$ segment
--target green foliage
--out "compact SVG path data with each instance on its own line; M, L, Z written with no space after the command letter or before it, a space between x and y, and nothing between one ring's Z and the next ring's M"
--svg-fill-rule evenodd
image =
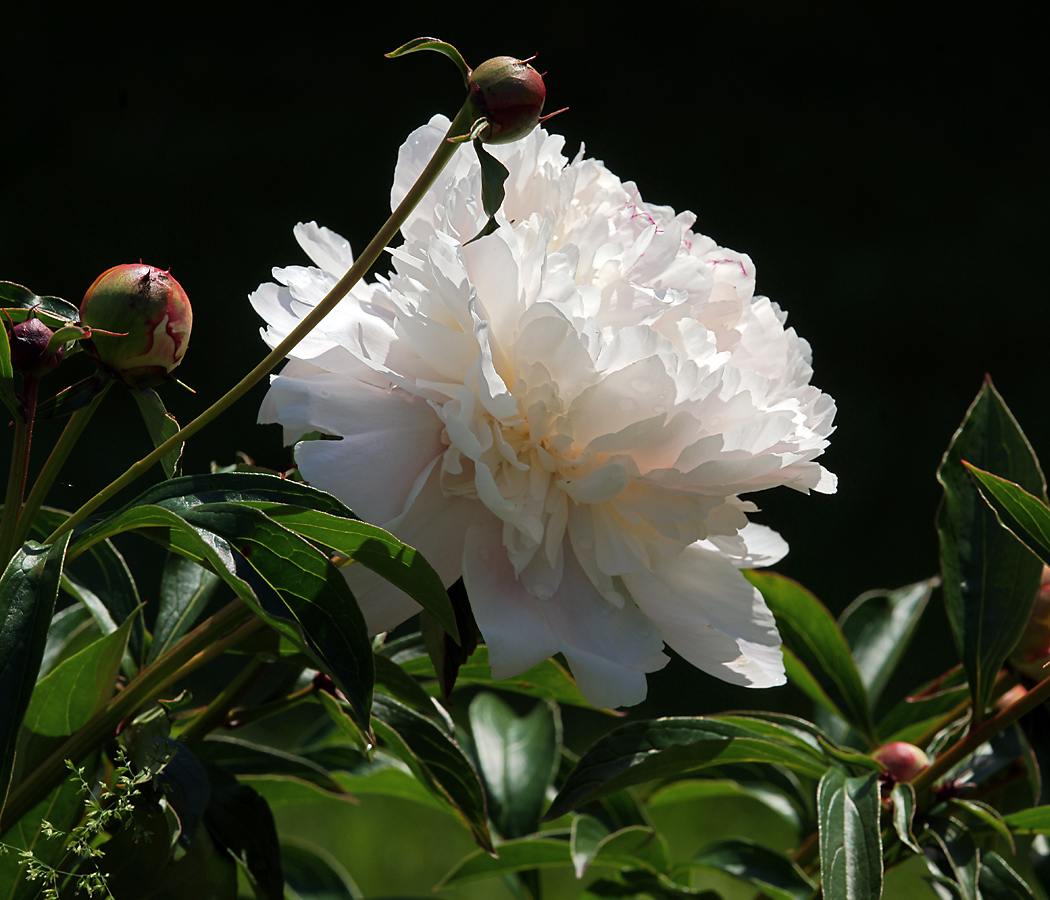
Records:
M944 487L944 498L937 515L946 609L972 695L975 718L980 720L991 701L995 676L1022 633L1030 615L1041 570L1040 562L997 522L995 513L982 499L963 462L1004 475L1037 496L1045 496L1045 482L1034 453L1006 405L988 381L983 386L952 441L938 471L938 479Z

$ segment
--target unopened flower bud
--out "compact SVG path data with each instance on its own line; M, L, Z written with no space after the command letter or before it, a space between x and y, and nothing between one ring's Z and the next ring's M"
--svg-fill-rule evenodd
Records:
M1050 676L1050 667L1046 667L1050 659L1050 567L1044 565L1041 581L1027 626L1025 630L1010 656L1010 661L1019 672L1038 681Z
M908 782L929 765L929 759L922 749L910 743L898 741L883 746L873 753L872 757L885 766L887 774L894 782Z
M88 351L107 369L131 386L146 387L155 385L166 379L185 355L192 324L192 311L186 292L169 273L151 266L140 263L116 266L101 274L87 291L80 308L81 324L93 330L90 340L85 342Z
M65 348L63 344L49 352L48 347L53 334L52 330L38 318L31 316L24 321L13 326L9 334L10 356L13 370L25 376L39 378L51 371L61 362Z
M541 75L526 62L506 55L487 60L472 71L468 86L469 98L477 109L479 117L484 116L490 125L480 134L483 142L496 144L513 142L528 135L539 123L545 98L545 86Z

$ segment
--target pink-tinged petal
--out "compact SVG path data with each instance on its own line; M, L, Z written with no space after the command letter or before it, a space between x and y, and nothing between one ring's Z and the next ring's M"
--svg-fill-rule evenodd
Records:
M319 430L330 435L342 435L340 440L306 441L297 446L296 459L304 479L340 498L365 520L382 525L403 513L421 474L436 462L446 449L441 440L442 423L425 401L398 390L389 390L329 374L299 378L277 379L272 387L281 420L308 423L306 430Z
M591 584L571 553L567 554L560 586L553 599L541 599L529 593L515 575L497 532L476 527L468 532L464 557L464 581L478 625L488 647L494 678L513 677L557 652L563 652L585 698L595 706L612 708L636 704L646 697L646 672L656 671L668 662L656 630L630 601L620 610L605 601Z
M403 542L419 551L435 570L445 586L449 586L461 576L465 542L468 531L482 523L486 523L484 530L498 533L491 516L481 504L456 497L446 497L441 488L439 471L434 468L422 485L407 511L401 517L383 525ZM371 634L391 630L420 609L409 597L359 564L351 564L342 570L357 599Z
M752 687L767 687L785 683L779 636L773 617L758 591L748 583L733 565L717 553L692 545L674 558L658 561L651 574L623 575L623 581L638 606L657 626L665 641L691 664L727 682Z

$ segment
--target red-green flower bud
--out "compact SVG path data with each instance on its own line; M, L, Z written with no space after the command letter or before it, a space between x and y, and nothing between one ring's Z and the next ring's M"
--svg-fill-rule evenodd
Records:
M545 98L545 87L541 75L526 62L506 55L489 59L471 72L467 94L477 110L479 118L484 116L490 125L480 134L483 142L496 144L513 142L528 135L539 123Z
M168 378L170 372L181 362L186 350L192 326L192 311L186 292L168 272L140 263L116 266L101 274L87 291L80 308L81 324L93 330L90 340L85 342L86 348L103 366L131 386L142 387L153 386Z
M9 334L10 356L13 370L26 376L39 378L51 371L60 363L65 351L65 345L61 344L49 353L48 348L53 332L49 327L36 317L31 316L24 321L13 326Z
M1044 566L1040 585L1026 629L1009 657L1016 670L1039 682L1050 674L1050 667L1046 667L1050 659L1050 567Z
M887 775L895 782L905 782L910 781L930 764L926 754L921 748L906 742L893 742L878 749L871 757L885 766Z

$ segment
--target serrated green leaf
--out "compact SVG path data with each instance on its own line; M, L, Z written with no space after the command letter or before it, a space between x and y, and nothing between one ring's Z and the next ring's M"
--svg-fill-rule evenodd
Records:
M0 577L0 717L0 812L6 800L19 730L35 686L58 593L69 537L65 536L53 545L47 547L30 541L16 552Z
M560 717L555 706L539 702L527 716L520 717L493 693L479 693L470 704L469 717L479 768L489 805L489 815L498 833L505 838L517 838L536 831L548 788L556 772L561 749Z
M115 691L117 676L133 623L133 617L128 619L115 631L100 638L84 649L65 660L38 682L25 714L24 725L32 731L45 736L68 736L86 724L108 701Z
M879 821L881 805L878 774L851 777L842 769L834 766L821 778L817 793L822 891L825 900L877 900L881 897L883 873L881 835Z
M373 707L373 727L378 738L389 751L399 756L429 789L448 803L461 817L477 843L486 851L493 851L492 839L488 827L484 792L477 772L452 737L426 717L388 697L377 695Z
M875 740L869 699L846 640L834 619L816 597L796 582L775 573L749 570L743 573L762 594L775 617L785 646L789 649L831 700L843 718L865 737Z
M719 871L752 885L771 900L809 900L816 887L800 868L784 855L753 842L737 839L730 839L706 847L693 857L689 864L689 868L704 868Z
M889 679L902 660L938 580L929 579L892 591L871 591L857 598L840 616L839 624L852 652L856 665L872 706L877 703Z
M626 786L660 778L681 777L696 773L708 767L747 762L776 764L812 777L822 776L828 764L823 754L799 739L796 735L769 723L760 726L745 722L700 717L696 718L669 718L629 723L600 738L581 758L565 780L545 819L554 819L591 800L605 796Z
M154 447L158 447L173 436L179 431L178 422L167 411L159 394L151 388L142 388L131 391L140 411ZM184 444L181 443L161 458L160 464L168 480L178 475L179 464Z
M280 850L285 881L288 889L289 900L358 900L364 896L340 862L324 849L294 836L286 836L281 839Z
M1000 525L993 510L988 507L962 462L1000 474L1038 497L1045 497L1045 482L1034 454L1018 424L990 382L986 381L953 439L936 474L945 491L937 517L946 610L973 698L975 722L979 722L991 701L996 675L1026 626L1033 605L1042 567L1041 562Z

